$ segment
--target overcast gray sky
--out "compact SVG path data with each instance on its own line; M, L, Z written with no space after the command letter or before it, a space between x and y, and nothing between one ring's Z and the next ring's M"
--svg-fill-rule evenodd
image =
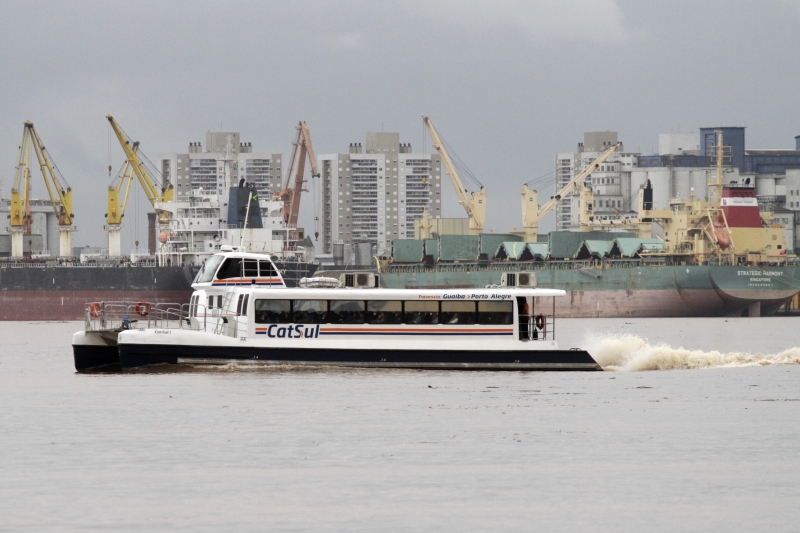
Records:
M437 128L488 189L488 227L502 232L521 225L519 190L522 183L552 171L555 152L572 150L585 131L616 130L628 151L656 152L658 134L719 125L746 125L749 148L793 148L798 122L800 0L739 1L735 0L505 0L301 1L171 2L139 0L135 2L58 2L4 1L0 26L0 176L9 195L24 120L31 120L76 194L76 245L102 244L109 157L107 114L111 113L152 159L160 152L184 151L189 141L204 141L207 130L241 131L241 140L253 143L254 150L289 154L297 120L307 120L317 153L344 152L350 142L363 142L367 131L396 131L418 151L423 139L421 113L429 114ZM445 197L445 216L463 216L453 194ZM131 247L135 215L130 208L122 245ZM139 193L140 240L145 240L145 198ZM312 228L313 205L304 201L300 222ZM122 151L113 140L110 159L115 171L123 161ZM33 196L45 195L40 176L36 177Z

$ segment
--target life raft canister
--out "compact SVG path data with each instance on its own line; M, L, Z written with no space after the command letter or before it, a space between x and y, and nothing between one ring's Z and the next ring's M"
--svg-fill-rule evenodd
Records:
M90 304L89 309L89 313L92 318L99 318L101 314L101 309L102 307L100 303L96 302Z
M135 310L138 315L142 317L146 317L150 312L152 308L151 304L145 300L141 300L135 305Z
M537 328L541 330L544 329L545 325L545 317L541 314L540 314L535 317L535 324Z

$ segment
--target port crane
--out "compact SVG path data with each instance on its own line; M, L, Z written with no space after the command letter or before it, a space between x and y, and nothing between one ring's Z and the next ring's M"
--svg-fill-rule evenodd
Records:
M445 166L445 170L450 178L459 198L459 202L465 210L469 219L470 234L481 234L485 223L486 205L486 196L485 187L481 186L479 191L470 193L465 187L456 170L454 165L429 117L422 115L423 122L429 133L434 147L440 155ZM424 214L425 221L422 223L427 224L427 214Z
M32 219L30 208L31 181L31 152L35 153L51 203L57 218L60 238L59 257L72 256L71 233L76 229L72 226L74 215L72 208L72 191L42 142L32 122L25 121L14 184L11 193L10 231L12 236L12 257L23 257L24 235L30 235Z
M127 205L130 190L134 175L133 166L126 160L122 169L112 184L108 188L108 211L105 216L107 225L103 228L108 232L108 256L117 257L121 255L121 226ZM134 152L138 152L139 143L137 140L133 145Z
M108 232L109 256L119 256L121 252L121 223L127 203L131 183L135 175L149 201L157 215L159 225L163 227L169 224L170 212L162 209L160 204L173 201L174 189L171 183L158 183L148 173L139 155L139 142L131 140L110 114L106 116L126 156L126 162L118 181L110 186L108 192L108 202L107 223L104 229ZM125 182L125 190L120 202L120 193L123 187Z
M311 176L319 178L320 174L314 154L310 133L305 121L300 121L296 128L297 132L296 139L293 143L293 148L284 188L275 195L274 199L283 201L283 215L286 226L296 230L302 192L305 190L303 186L305 182L304 177L305 162L307 158L311 166ZM295 164L297 165L293 185L291 182Z
M560 190L543 205L539 208L537 191L529 189L526 183L522 188L522 209L525 240L533 242L537 239L539 222L544 216L555 208L560 201L570 193L579 188L585 178L594 171L623 144L618 142L604 151L591 163L573 178Z

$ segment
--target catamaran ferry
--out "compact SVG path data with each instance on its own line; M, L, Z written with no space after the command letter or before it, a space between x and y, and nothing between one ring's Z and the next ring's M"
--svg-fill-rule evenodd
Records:
M437 290L381 289L372 274L360 274L340 286L339 280L311 278L300 288L287 288L271 260L265 255L231 250L211 256L198 273L192 285L194 292L189 304L151 304L147 302L94 302L86 306L85 330L73 335L73 350L76 370L83 371L118 364L123 370L161 364L182 365L284 365L430 369L497 370L602 370L587 352L579 349L559 350L555 340L555 298L566 295L564 290L503 286L494 288Z

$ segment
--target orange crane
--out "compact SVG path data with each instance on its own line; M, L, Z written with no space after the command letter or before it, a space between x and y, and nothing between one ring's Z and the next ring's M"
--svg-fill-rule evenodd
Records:
M303 186L305 182L304 178L305 160L310 160L312 178L321 176L317 166L309 130L305 122L301 120L296 128L297 136L293 144L293 149L284 189L275 195L274 199L283 201L283 217L288 228L295 229L297 225L301 196L304 190ZM290 186L295 163L297 163L296 173L294 177L294 183Z

